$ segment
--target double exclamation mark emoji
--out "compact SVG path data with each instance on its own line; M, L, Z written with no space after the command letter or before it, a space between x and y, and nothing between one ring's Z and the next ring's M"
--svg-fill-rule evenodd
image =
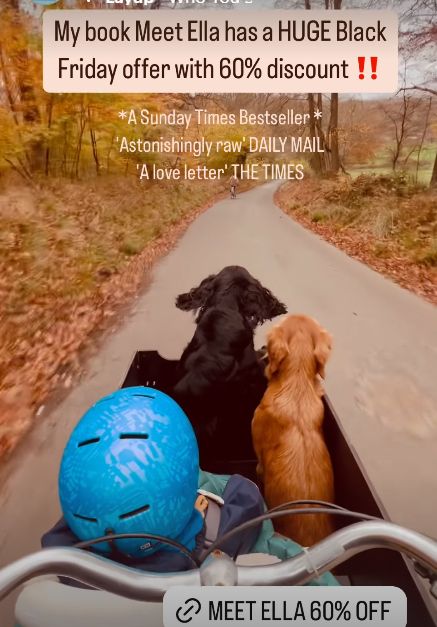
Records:
M358 56L359 75L359 79L362 80L365 78L364 69L365 71L365 63L366 57L360 56L359 58ZM370 57L371 67L372 75L371 73L371 77L374 81L377 77L377 71L378 57Z

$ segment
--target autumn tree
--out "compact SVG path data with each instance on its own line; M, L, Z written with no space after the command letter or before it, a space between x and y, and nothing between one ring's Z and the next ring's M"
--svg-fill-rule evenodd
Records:
M437 70L435 61L437 54L437 0L414 0L405 11L405 26L403 34L403 45L406 52L416 56L419 53L423 67L428 69L416 80L409 77L410 84L405 87L405 89L437 96ZM437 187L437 152L436 152L430 185Z
M437 55L437 0L399 0L398 7L400 26L400 51L406 62L406 69L402 91L428 94L435 99L437 95L437 66L435 62ZM368 0L367 4L368 8L392 8L392 3L388 0ZM430 185L437 186L437 153L436 151Z
M321 175L327 172L337 173L343 167L340 159L339 140L339 98L337 93L332 93L330 98L326 99L319 93L311 93L307 94L308 112L310 116L309 129L309 134L312 139L318 139L319 144L324 153L313 153L311 156L311 163L314 170L317 174ZM277 0L276 6L281 8L302 9L310 10L323 8L327 10L337 10L341 9L343 0L301 0ZM323 113L325 104L328 104L329 118L328 123L324 125L322 120L314 115L318 109Z
M393 141L389 148L391 156L391 163L393 171L396 171L402 157L404 150L408 145L409 140L414 139L417 135L416 118L416 114L422 102L413 96L408 94L404 91L401 96L382 104L381 108L391 124L393 131ZM402 162L405 166L411 155L418 146L413 143L413 147L407 152Z

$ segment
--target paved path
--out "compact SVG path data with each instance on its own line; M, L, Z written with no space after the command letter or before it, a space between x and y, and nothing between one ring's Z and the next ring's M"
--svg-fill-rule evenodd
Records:
M102 349L90 361L84 379L55 410L43 419L3 473L0 501L0 565L37 548L40 536L57 518L59 512L57 498L57 474L60 457L67 437L81 414L98 398L119 386L136 349L158 348L165 357L178 357L192 334L194 326L191 316L174 308L174 296L196 284L208 274L230 264L244 265L288 305L290 312L306 313L318 318L334 336L334 351L327 369L327 389L342 422L393 520L434 536L437 530L437 310L308 232L283 214L273 203L274 184L245 193L235 201L222 201L203 214L188 230L175 250L156 266L150 288L138 298L131 314L121 327L108 337ZM11 602L0 605L0 625L9 627L12 606ZM261 346L268 327L267 323L259 332L256 341Z

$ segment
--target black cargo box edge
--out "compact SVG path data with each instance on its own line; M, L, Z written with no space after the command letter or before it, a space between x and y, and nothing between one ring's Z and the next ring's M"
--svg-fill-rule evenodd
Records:
M420 576L415 572L411 562L396 552L383 549L374 549L352 558L335 570L335 574L352 585L385 585L397 586L404 590L408 600L408 627L436 627L437 617L432 600L423 585ZM348 438L327 396L324 396L325 411L324 432L334 467L336 500L337 504L347 508L389 520L387 513L376 493L362 464L355 449ZM155 388L170 394L174 379L177 361L164 359L156 350L141 350L136 352L121 385L123 387L142 385ZM202 469L219 474L239 473L256 481L256 461L253 453L250 459L231 459L217 454L216 439L210 449L201 451ZM236 433L232 436L244 445L243 440L251 437L251 433L241 434ZM352 522L340 517L338 525L343 526Z

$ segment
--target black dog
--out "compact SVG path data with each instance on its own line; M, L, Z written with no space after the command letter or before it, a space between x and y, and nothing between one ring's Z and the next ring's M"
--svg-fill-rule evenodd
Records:
M220 447L225 446L227 450L234 445L239 455L251 453L242 449L242 438L250 444L250 421L266 387L263 364L254 348L253 336L256 326L278 315L286 313L286 307L241 266L228 266L216 275L209 276L189 292L178 296L175 303L178 308L187 311L199 310L196 318L197 328L195 334L183 353L179 363L174 396L184 409L192 422L198 438L201 452L205 450L206 442L213 441L216 456L220 456Z

